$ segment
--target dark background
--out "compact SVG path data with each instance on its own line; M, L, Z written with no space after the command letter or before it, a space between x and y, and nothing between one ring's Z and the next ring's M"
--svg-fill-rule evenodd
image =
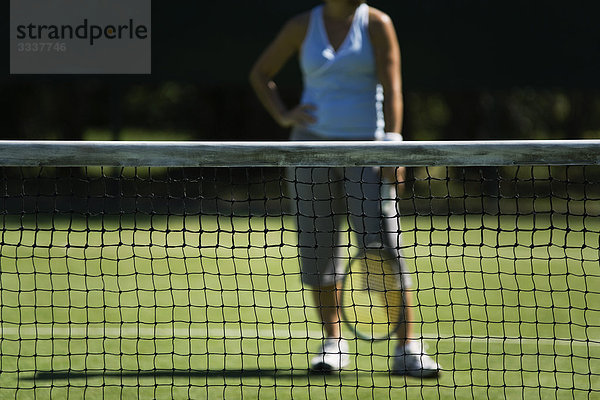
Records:
M594 138L600 136L600 33L598 26L599 3L595 1L565 1L399 0L372 0L370 4L387 12L394 21L402 49L404 89L406 110L404 135L408 140L492 139L515 138ZM8 2L4 2L1 31L5 36L0 81L0 113L3 127L0 134L1 139L99 139L286 140L287 131L278 127L258 103L247 82L247 76L253 62L288 18L319 3L315 1L250 0L237 2L164 1L154 0L152 29L153 61L151 76L10 76L8 53L9 39ZM284 99L291 105L299 99L301 84L297 64L294 59L277 78Z

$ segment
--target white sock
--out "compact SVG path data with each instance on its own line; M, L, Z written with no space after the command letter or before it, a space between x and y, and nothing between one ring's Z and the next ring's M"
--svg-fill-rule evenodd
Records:
M409 354L420 354L422 353L422 349L420 344L418 341L410 340L406 342L404 346L398 348L396 352L396 354L400 355Z

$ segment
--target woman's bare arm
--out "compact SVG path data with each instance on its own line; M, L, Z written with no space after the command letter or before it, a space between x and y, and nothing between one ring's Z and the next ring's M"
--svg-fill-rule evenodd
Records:
M402 129L403 111L403 104L401 70L401 61L400 50L396 33L392 21L389 16L382 12L371 8L369 23L369 31L374 49L377 76L384 90L384 108L385 128L386 132L394 132L401 133Z
M385 131L401 134L403 122L403 103L401 69L401 56L397 36L391 18L386 14L371 7L369 21L369 32L374 49L377 77L384 90L384 111ZM398 182L397 193L402 192L405 179L405 167L383 168L382 173L387 180Z
M276 37L261 55L252 68L249 79L260 101L272 116L281 126L286 127L298 124L304 125L315 122L310 112L313 107L309 105L301 105L289 110L282 101L273 78L291 57L299 51L306 34L310 13L304 13L288 21Z

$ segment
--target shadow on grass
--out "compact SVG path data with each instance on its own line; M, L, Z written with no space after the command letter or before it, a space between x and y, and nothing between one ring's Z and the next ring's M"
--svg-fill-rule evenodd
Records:
M228 369L224 370L127 370L115 371L97 370L75 371L71 370L63 371L42 371L38 372L33 375L20 378L25 380L46 381L81 379L100 377L141 378L156 378L161 377L184 378L255 378L259 377L264 378L270 377L280 379L306 378L311 377L326 377L330 376L366 374L372 375L375 372L367 371L346 371L330 373L321 373L300 369ZM387 375L390 373L382 372Z

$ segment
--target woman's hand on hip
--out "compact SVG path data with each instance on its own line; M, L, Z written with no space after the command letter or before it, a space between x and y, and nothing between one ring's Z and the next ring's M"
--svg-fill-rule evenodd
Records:
M300 104L294 108L282 114L278 121L281 126L286 127L290 127L298 125L305 126L316 123L318 121L314 115L314 111L316 111L316 106L309 104Z

